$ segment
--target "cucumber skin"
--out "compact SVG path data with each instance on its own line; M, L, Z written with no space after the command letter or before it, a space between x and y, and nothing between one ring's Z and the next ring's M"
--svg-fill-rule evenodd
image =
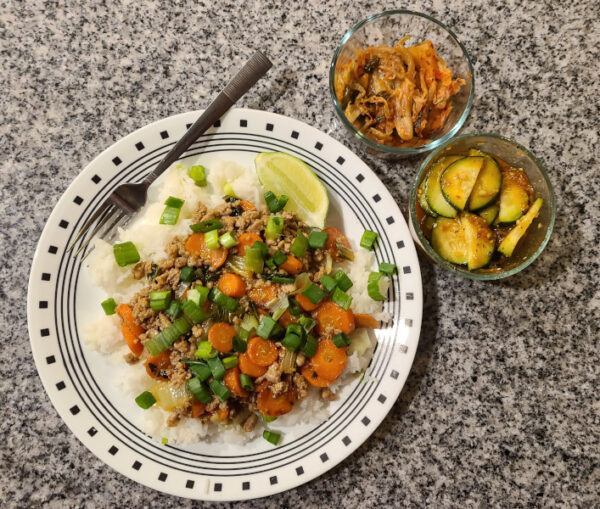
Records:
M440 180L443 172L449 165L465 157L463 156L450 155L437 160L429 171L425 186L425 195L430 208L441 217L453 218L457 216L458 212L446 199L442 193ZM439 173L437 185L438 183L439 190L433 190L433 178L435 177L434 173ZM438 201L438 204L434 203L434 199ZM453 159L448 163L448 159Z
M485 159L485 160L480 173L467 202L467 208L470 210L480 210L494 202L500 194L502 186L502 174L498 164L492 156L482 153ZM496 192L487 199L487 201L481 201L473 205L473 200L474 202L476 197L474 194L480 181L479 179L485 177L485 173L488 172L487 167L490 161L493 166L495 172L497 172L498 183Z
M484 157L480 156L467 156L448 165L440 177L440 185L442 193L447 202L459 211L465 210L469 200L470 195L475 185L479 174L483 168L484 161ZM460 184L453 184L448 181L450 175L454 172L461 172L460 168L466 164L468 165L474 162L473 159L480 159L480 165L477 174L474 179L470 189L466 194L467 195L462 204L463 198L458 202L455 197L451 196L449 191L456 187L460 187ZM473 171L470 167L468 171ZM464 172L468 170L461 170Z
M523 217L518 221L516 225L507 235L502 241L497 250L506 257L511 257L518 243L524 236L534 220L538 215L540 210L543 205L543 198L538 198Z

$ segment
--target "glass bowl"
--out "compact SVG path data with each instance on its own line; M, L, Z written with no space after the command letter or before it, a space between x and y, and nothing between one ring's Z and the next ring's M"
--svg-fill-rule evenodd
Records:
M335 111L344 127L348 137L372 155L388 159L397 159L426 153L438 147L457 133L463 125L470 111L474 96L473 70L470 58L465 48L454 33L442 23L427 15L406 10L392 10L371 16L360 22L345 34L334 54L330 68L329 81L330 92ZM466 83L455 96L451 98L453 109L443 127L433 135L430 142L421 146L406 148L388 146L374 141L358 131L345 115L335 93L335 74L338 67L352 60L355 51L374 45L394 46L405 35L411 35L407 45L417 44L425 40L430 40L434 45L436 52L453 72L453 77L463 78Z
M424 160L412 185L409 204L409 227L414 240L430 259L445 269L471 279L480 280L498 280L517 274L532 263L544 249L548 242L555 222L556 204L554 192L546 170L538 159L524 147L513 141L498 135L481 133L461 135L441 145ZM417 219L416 204L418 187L434 162L445 155L465 153L472 147L502 159L514 167L523 169L528 177L537 197L541 197L544 202L539 214L527 231L526 235L518 244L512 256L504 260L497 269L481 269L471 272L464 267L453 264L445 260L434 251L421 229Z

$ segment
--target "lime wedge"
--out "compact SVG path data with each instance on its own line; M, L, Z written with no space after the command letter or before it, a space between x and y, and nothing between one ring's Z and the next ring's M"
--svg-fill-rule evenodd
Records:
M278 196L285 194L289 199L284 209L296 213L299 219L308 225L320 228L324 227L329 205L328 193L324 185L308 165L301 160L289 154L280 152L259 153L255 159L255 166L259 180L266 191L271 191Z

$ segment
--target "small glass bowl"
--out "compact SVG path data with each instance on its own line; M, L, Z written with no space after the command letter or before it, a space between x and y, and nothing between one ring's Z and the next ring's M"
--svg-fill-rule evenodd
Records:
M360 22L345 34L334 54L330 68L329 81L330 92L336 114L345 128L347 136L371 154L386 159L397 159L426 153L436 148L455 135L462 127L470 111L474 97L474 88L473 69L470 58L465 48L454 33L442 23L427 15L406 10L392 10L373 15ZM356 50L375 45L393 46L405 35L412 35L408 43L416 44L429 39L434 45L436 52L453 72L455 77L463 78L466 83L452 99L453 109L442 129L435 133L429 143L420 146L407 148L393 147L376 142L358 131L345 115L335 93L335 73L338 66L351 60Z
M448 141L427 157L421 165L412 186L409 205L409 227L414 240L435 263L450 271L474 280L498 280L517 274L532 263L540 254L548 243L555 222L556 204L554 192L546 170L538 159L524 147L513 141L498 135L481 133L462 135ZM432 247L422 231L417 219L416 208L417 191L420 184L435 161L446 155L465 153L472 148L477 149L503 160L514 167L523 169L528 177L537 197L541 197L544 202L539 214L527 231L526 235L518 244L512 256L506 259L498 269L481 269L472 271L444 260Z

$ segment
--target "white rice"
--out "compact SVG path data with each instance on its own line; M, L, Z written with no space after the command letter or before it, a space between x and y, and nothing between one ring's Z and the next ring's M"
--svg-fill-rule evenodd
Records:
M231 162L217 160L208 171L206 188L195 186L184 167L175 164L167 171L160 187L150 187L147 203L127 230L119 230L118 242L130 241L135 244L143 260L166 257L165 247L174 236L188 234L196 204L201 201L210 209L222 203L223 187L228 182L238 197L262 204L262 189L254 171ZM139 409L134 404L131 408L131 416L142 431L158 440L166 438L171 443L189 444L201 441L243 444L261 435L262 428L260 424L250 433L243 432L240 425L224 426L212 423L203 424L197 419L182 419L178 426L168 427L166 423L169 413L156 407L146 410ZM133 279L130 267L120 267L116 264L111 245L98 239L88 261L87 269L93 283L118 302L128 301L146 283ZM334 265L333 271L342 268L354 283L347 293L353 298L352 309L357 312L367 313L384 322L390 318L389 313L382 312L382 305L367 296L367 280L369 272L377 268L374 253L360 248L351 241L355 254L354 262L345 261ZM121 336L119 319L114 316L103 316L85 327L83 333L85 343L90 349L113 357L113 361L124 365L122 357L127 351ZM359 329L352 334L347 365L339 379L329 387L336 395L366 368L377 341L369 330ZM328 418L333 404L321 400L318 389L311 388L307 397L297 403L292 411L277 420L278 428L284 430L299 424L317 423ZM113 382L121 393L133 399L152 384L142 363L123 367L123 376ZM177 226L159 225L159 219L164 207L164 202L171 195L185 200Z

